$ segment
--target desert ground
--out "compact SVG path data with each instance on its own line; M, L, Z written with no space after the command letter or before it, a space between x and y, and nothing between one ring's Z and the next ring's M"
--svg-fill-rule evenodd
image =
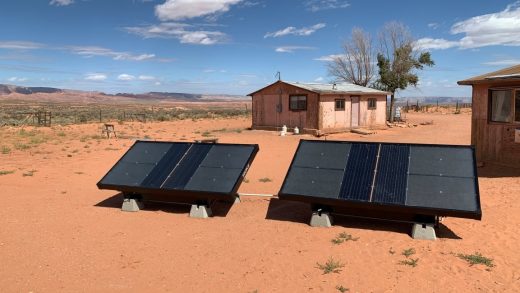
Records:
M121 292L361 292L520 292L520 200L520 170L488 165L478 169L483 215L482 221L446 218L438 229L436 241L414 240L409 236L410 224L337 217L333 228L313 228L308 225L310 207L305 204L279 201L276 197L247 196L229 209L218 202L213 208L215 217L207 219L188 218L189 206L150 203L141 212L129 213L120 211L122 197L117 192L97 189L96 184L131 145L135 139L186 141L217 136L220 142L259 144L260 150L240 188L239 193L277 194L300 138L313 139L307 135L279 137L275 132L248 130L250 118L232 118L141 123L129 122L115 125L119 138L102 138L99 123L41 128L0 127L0 199L0 287L2 292ZM458 115L434 113L409 113L407 119L417 127L396 127L365 136L351 133L332 135L314 139L461 144L470 144L470 113L464 112ZM475 253L493 259L492 267L479 264L471 265L457 255ZM326 274L318 267L332 258L344 265L339 271ZM331 241L344 232L356 240L336 244ZM416 266L402 264L407 259L414 259ZM404 257L404 250L414 254Z

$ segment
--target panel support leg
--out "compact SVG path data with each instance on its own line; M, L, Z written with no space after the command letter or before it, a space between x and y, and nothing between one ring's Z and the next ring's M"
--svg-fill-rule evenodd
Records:
M208 204L194 204L191 206L190 213L190 217L195 218L207 218L212 216L212 211Z
M236 195L236 196L233 203L235 204L240 203L241 203L241 200L239 195Z
M412 237L413 239L432 240L436 240L435 225L434 223L414 223L412 229Z
M124 198L122 206L122 211L131 212L136 212L142 209L144 209L144 205L142 201L140 199L132 198Z
M310 222L310 226L315 227L331 227L333 223L333 219L332 216L329 211L325 210L321 208L313 208L313 211L312 216Z

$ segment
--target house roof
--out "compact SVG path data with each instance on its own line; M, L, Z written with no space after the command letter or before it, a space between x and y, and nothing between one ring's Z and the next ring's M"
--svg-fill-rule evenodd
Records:
M274 83L256 91L248 95L251 96L264 89L274 84L279 83L284 83L307 90L313 92L320 94L364 94L387 95L391 93L383 91L378 90L349 83L339 83L335 84L319 83L306 83L283 81L278 81Z
M481 75L457 82L460 85L469 85L481 83L486 83L499 80L502 81L507 81L516 80L520 81L520 64L514 66Z

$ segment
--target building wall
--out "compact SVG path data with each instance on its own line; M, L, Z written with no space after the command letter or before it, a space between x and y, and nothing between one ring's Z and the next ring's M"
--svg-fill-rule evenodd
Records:
M322 130L345 129L350 129L352 125L351 115L352 111L352 102L351 96L322 95L320 99L320 110L322 114L322 117L320 125ZM364 127L371 128L385 125L386 119L386 96L381 96L361 95L359 105L359 127ZM335 111L335 99L345 99L345 111ZM376 98L376 109L368 109L368 98Z
M276 83L254 94L252 98L253 104L253 115L252 128L277 128L285 125L290 128L297 126L301 130L317 130L318 126L318 94L283 83ZM289 95L307 95L307 111L293 111L289 110ZM277 105L281 103L282 112L277 112Z
M489 104L488 90L492 87L511 86L520 86L520 82L512 83L490 84L479 84L473 85L472 122L472 128L471 143L475 146L476 150L477 161L482 162L494 162L505 165L520 167L520 143L514 143L514 136L515 128L520 127L520 124L511 123L505 123L489 122L488 116Z

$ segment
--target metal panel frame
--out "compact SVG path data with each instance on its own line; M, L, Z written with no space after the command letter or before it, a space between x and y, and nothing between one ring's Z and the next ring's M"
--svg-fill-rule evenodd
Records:
M97 184L98 189L103 189L119 191L125 194L138 194L145 197L149 195L154 198L158 197L165 201L178 202L178 200L187 201L198 202L201 200L234 200L238 190L259 149L258 144L245 144L223 143L216 144L208 143L175 142L161 141L147 141L137 140L101 179ZM197 145L219 145L242 146L250 146L254 148L245 165L241 170L240 175L234 183L233 188L230 193L218 192L207 192L188 190L182 190L138 187L125 185L105 184L101 183L105 178L123 158L137 143L161 143L168 144L177 143Z
M333 209L334 206L348 208L361 208L386 212L405 213L419 215L446 216L481 220L482 214L476 162L475 157L475 146L453 145L419 144L411 143L366 142L354 141L327 141L305 140L300 140L299 144L283 182L282 186L277 196L283 200L289 200L309 203L315 205L322 205L327 206ZM312 196L305 196L296 194L282 193L288 179L288 176L301 145L306 141L311 142L356 144L371 143L383 145L400 145L421 146L459 148L470 148L473 156L473 163L474 183L476 192L477 206L477 211L469 211L450 209L443 209L423 207L407 206L404 205L357 201L341 199L327 198Z

